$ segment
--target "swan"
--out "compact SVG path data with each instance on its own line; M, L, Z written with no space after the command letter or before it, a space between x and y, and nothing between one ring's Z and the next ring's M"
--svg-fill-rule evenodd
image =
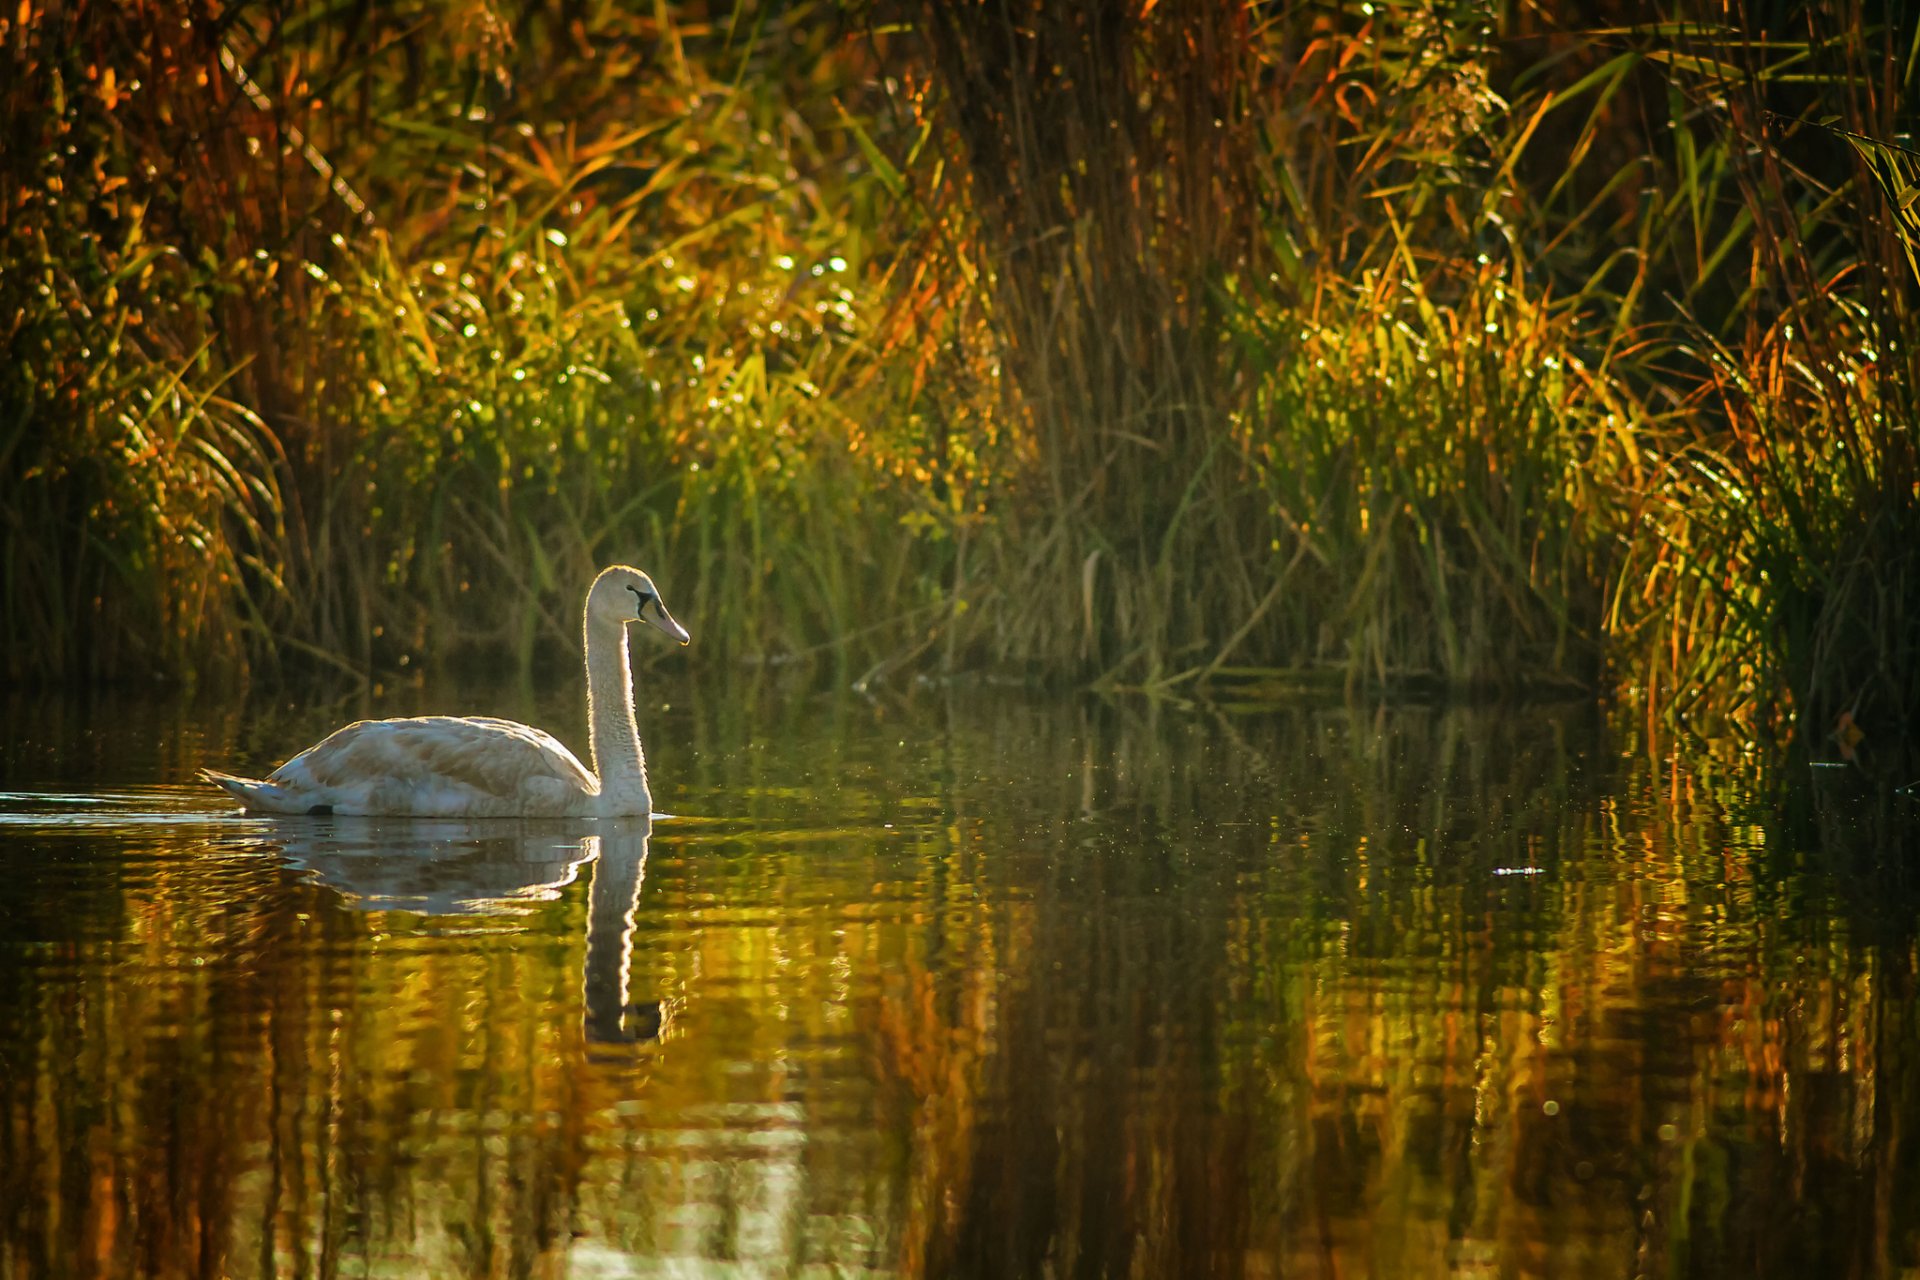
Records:
M261 781L204 769L201 776L235 796L248 811L277 814L440 817L645 817L653 812L643 752L635 724L627 626L645 622L685 645L690 635L668 612L649 576L633 568L618 564L601 571L588 589L583 613L592 770L556 739L538 728L499 718L433 716L355 722L299 753Z

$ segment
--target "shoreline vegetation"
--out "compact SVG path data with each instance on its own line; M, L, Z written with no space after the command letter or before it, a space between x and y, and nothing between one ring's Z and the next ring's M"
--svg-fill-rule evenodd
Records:
M0 631L10 683L385 670L482 658L519 667L579 644L571 600L602 562L637 562L668 584L708 663L817 664L852 682L969 671L1177 693L1228 686L1236 698L1299 685L1615 693L1673 721L1819 738L1841 725L1896 737L1920 722L1920 154L1913 145L1916 20L1856 1L1596 10L1572 3L965 3L249 5L27 2L0 18Z

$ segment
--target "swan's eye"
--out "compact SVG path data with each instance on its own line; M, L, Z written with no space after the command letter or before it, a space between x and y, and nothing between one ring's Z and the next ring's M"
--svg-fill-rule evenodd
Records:
M628 583L628 588L636 597L636 617L643 616L645 607L650 601L654 601L656 597Z

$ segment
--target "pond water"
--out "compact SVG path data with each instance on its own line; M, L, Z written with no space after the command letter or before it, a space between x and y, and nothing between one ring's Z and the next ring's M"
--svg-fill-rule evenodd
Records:
M495 690L302 705L12 697L0 733L0 1268L5 1277L480 1275L1370 1276L1898 1275L1919 1264L1920 1071L1911 805L1830 768L1762 801L1743 772L1688 765L1594 709L1189 708L932 687L868 700L771 685L673 692L642 715L664 818L652 824L457 824L244 818L192 778L197 766L264 767L354 715L461 709L534 718L582 744L576 697Z

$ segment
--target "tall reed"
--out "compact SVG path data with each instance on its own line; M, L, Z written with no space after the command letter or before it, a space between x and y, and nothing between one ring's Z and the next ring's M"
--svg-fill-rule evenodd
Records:
M809 5L707 18L694 8L637 15L614 3L574 6L563 22L543 6L448 2L413 13L314 6L240 10L221 20L128 1L23 11L6 48L5 121L37 144L8 151L4 167L9 442L0 474L11 519L6 590L11 675L176 674L252 658L342 664L364 672L437 654L501 653L530 668L542 643L577 644L573 597L592 566L617 557L647 561L702 627L708 653L777 659L885 623L861 607L903 573L880 494L895 482L885 458L860 447L871 369L850 359L867 325L866 236L849 218L865 198L844 125L866 54Z
M282 446L241 389L248 363L221 339L221 313L234 298L254 298L270 276L228 233L260 210L244 201L211 213L216 195L195 181L237 151L239 143L212 125L218 106L207 98L182 101L177 86L194 75L195 52L169 10L135 4L105 16L83 7L20 7L0 44L6 88L0 101L0 275L0 519L6 530L0 569L0 642L10 680L56 673L94 678L176 672L200 661L241 662L273 611L271 581L293 545L284 522ZM141 166L160 149L203 134L206 142L159 180Z
M978 280L984 326L1003 380L1012 484L981 571L996 656L1165 688L1254 668L1455 685L1585 684L1597 679L1607 520L1597 508L1600 470L1625 464L1630 394L1612 372L1609 335L1620 310L1600 278L1557 293L1530 245L1548 222L1518 170L1552 95L1508 105L1492 89L1490 32L1439 12L1291 7L1268 13L1197 1L1084 10L1040 4L961 4L920 10L933 86L922 100L926 129L952 140L926 175L931 244L952 263L952 283Z
M1693 341L1702 374L1685 446L1670 455L1645 500L1646 523L1618 601L1619 629L1643 636L1634 673L1656 705L1804 730L1815 741L1831 730L1898 736L1920 723L1920 452L1912 426L1920 415L1920 280L1910 202L1920 166L1903 144L1914 118L1908 87L1917 67L1912 23L1903 32L1863 6L1792 5L1742 14L1741 37L1704 27L1681 33L1685 61L1675 82L1701 110L1678 128L1699 134L1677 175L1697 200L1696 173L1709 166L1728 174L1740 202L1710 214L1737 233L1745 290L1718 325L1701 324Z
M573 645L572 594L594 564L630 557L656 570L716 661L829 661L856 683L923 665L1176 690L1341 681L1457 688L1624 687L1676 716L1899 728L1916 715L1916 248L1912 17L1786 0L1724 15L1688 4L1661 22L1590 29L1580 7L1140 0L1094 7L1011 0L884 6L449 1L407 10L298 4L213 14L118 0L17 9L1 33L0 233L0 607L8 678L86 678L325 663L366 673L424 660L488 655L536 673Z
M948 141L925 198L942 209L933 234L959 279L976 280L993 350L988 370L1004 380L1005 398L992 407L1008 436L1012 478L969 590L989 606L975 616L988 654L998 660L1133 680L1163 678L1204 648L1211 622L1255 607L1266 539L1247 535L1252 500L1220 433L1233 372L1216 288L1226 276L1256 270L1262 257L1254 211L1253 122L1244 93L1254 52L1249 11L1225 5L1064 6L1017 2L923 6L917 16L937 92L928 126Z

